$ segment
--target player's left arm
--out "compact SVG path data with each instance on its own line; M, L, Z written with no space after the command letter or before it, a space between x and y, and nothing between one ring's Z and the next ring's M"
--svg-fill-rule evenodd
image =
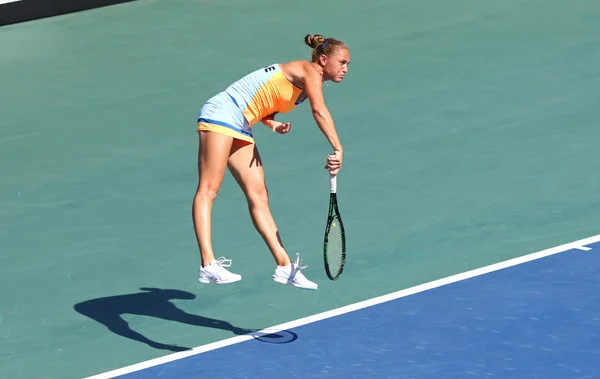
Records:
M279 122L275 121L274 118L277 113L277 112L274 113L269 115L263 118L261 121L263 124L272 129L274 128L272 127L279 125Z
M274 120L274 116L278 113L276 112L263 118L261 121L264 124L275 132L282 134L284 134L288 133L291 128L291 124L289 122L283 123Z

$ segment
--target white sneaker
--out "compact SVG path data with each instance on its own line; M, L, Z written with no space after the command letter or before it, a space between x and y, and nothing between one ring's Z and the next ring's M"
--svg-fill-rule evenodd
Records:
M231 267L231 259L225 259L224 257L220 257L219 259L211 261L209 265L200 268L198 279L199 282L204 283L212 283L223 284L236 282L241 280L241 275L232 273L224 267Z
M304 289L315 290L318 288L318 284L309 281L300 271L308 266L301 266L301 262L298 252L296 255L296 262L290 264L286 266L277 266L277 267L273 276L273 280L278 283L291 285L295 287Z

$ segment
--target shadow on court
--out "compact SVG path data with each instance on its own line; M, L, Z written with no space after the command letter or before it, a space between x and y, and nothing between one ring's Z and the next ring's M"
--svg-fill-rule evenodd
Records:
M190 348L156 342L133 330L120 315L127 314L142 315L196 326L226 330L238 335L248 334L256 331L236 327L225 321L205 317L188 313L175 306L171 301L176 299L183 300L191 300L195 298L194 294L179 290L171 289L149 288L141 287L143 292L93 299L76 304L73 308L78 312L104 325L115 334L146 344L151 347L164 350L177 351L189 350Z

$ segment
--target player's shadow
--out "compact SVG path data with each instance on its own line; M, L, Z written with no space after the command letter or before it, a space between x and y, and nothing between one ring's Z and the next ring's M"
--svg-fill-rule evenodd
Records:
M187 313L173 304L170 300L191 300L195 298L194 294L180 290L171 289L149 288L142 287L142 292L107 297L88 300L75 305L74 310L104 325L115 334L146 344L152 348L174 351L180 351L189 350L190 348L156 342L133 330L121 316L125 314L142 315L196 326L221 329L240 335L248 334L256 331L234 326L228 322Z

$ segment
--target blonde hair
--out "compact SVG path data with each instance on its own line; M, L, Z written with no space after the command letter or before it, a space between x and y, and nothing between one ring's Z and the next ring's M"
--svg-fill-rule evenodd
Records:
M313 49L311 56L312 62L317 62L321 54L324 54L329 57L330 56L339 49L348 49L348 46L343 42L339 40L332 38L324 38L322 35L316 34L315 35L307 34L304 39L306 44Z

